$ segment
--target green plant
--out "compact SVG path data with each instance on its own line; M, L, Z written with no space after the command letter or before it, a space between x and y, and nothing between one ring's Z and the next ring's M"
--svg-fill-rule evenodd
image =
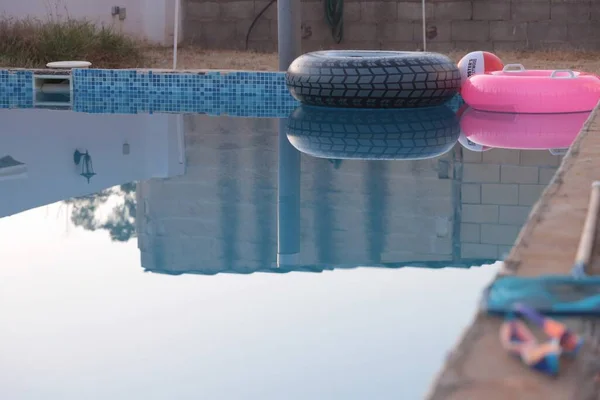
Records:
M45 21L34 19L17 20L3 17L0 21L0 66L9 67L27 67L31 68L44 67L47 62L65 60L84 60L92 62L95 67L117 68L140 67L143 63L144 57L141 46L133 39L105 27L99 27L88 21L68 18L62 21L52 19Z

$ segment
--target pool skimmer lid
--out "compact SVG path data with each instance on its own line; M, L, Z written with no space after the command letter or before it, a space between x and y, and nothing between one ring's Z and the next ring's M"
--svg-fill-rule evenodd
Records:
M91 66L91 62L85 61L58 61L56 62L51 62L46 64L47 69L48 68L55 69L63 69L84 68L88 68Z

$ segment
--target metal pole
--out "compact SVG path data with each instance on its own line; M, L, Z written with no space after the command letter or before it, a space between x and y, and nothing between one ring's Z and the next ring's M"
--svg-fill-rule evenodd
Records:
M173 36L174 40L173 47L173 69L175 70L177 68L178 42L179 30L180 0L175 0L174 32Z
M301 0L277 0L278 29L278 45L279 67L279 71L286 71L295 58L301 55Z
M425 53L427 47L426 38L426 0L422 0L422 34L423 46L423 50Z

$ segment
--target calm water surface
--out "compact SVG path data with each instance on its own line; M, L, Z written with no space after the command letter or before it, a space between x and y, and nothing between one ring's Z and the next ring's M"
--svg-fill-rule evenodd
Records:
M411 138L355 136L355 143L327 133L339 128L347 117L329 122L298 113L295 121L188 115L109 115L41 110L3 110L0 137L0 386L5 399L421 399L450 349L472 318L482 288L493 277L533 204L561 159L548 151L503 150L471 151L452 121L437 116L439 124ZM371 132L399 121L369 124ZM84 155L75 166L74 151Z

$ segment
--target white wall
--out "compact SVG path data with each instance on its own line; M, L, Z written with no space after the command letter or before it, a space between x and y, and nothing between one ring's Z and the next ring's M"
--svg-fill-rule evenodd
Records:
M0 179L0 217L6 216L65 199L92 194L113 186L154 177L164 178L184 173L185 167L181 152L183 137L181 115L154 114L124 115L88 114L65 111L31 110L0 110L0 158L8 155L16 160L26 164L27 176L16 179ZM73 156L76 149L88 150L92 158L95 175L89 185L80 174L82 168L74 165ZM123 145L126 141L129 145L129 154L123 154Z
M20 0L0 0L0 9L5 16L16 18L34 17L39 18L64 18L68 16L72 18L89 20L99 24L112 27L121 32L162 45L171 45L173 40L174 14L175 0ZM112 6L126 7L126 19L122 21L116 16L111 15Z

